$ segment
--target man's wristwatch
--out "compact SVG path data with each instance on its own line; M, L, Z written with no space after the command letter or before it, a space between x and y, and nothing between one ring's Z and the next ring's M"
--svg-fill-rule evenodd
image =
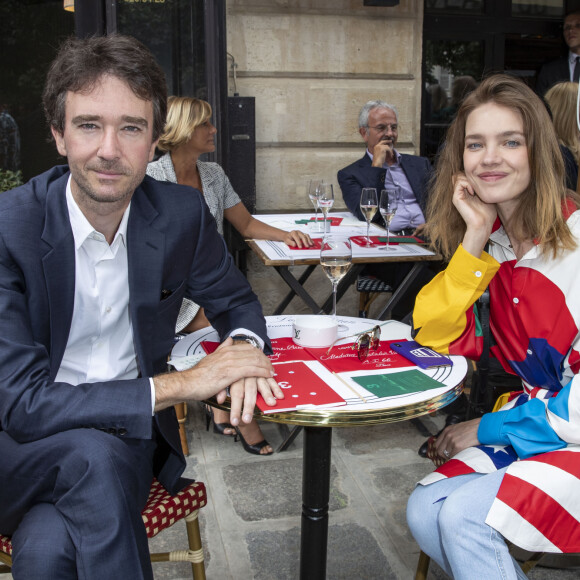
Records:
M263 349L260 345L259 341L254 337L249 335L243 334L236 334L231 337L234 342L245 342L261 350Z

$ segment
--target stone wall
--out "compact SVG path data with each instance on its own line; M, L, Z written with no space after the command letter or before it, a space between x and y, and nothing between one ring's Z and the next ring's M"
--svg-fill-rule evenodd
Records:
M362 156L364 150L358 130L357 116L361 106L370 99L381 98L397 106L400 126L398 150L419 154L421 57L423 0L402 0L397 7L365 7L362 0L227 0L227 46L235 65L230 67L229 92L256 97L257 184L257 207L259 211L307 209L311 207L305 192L308 179L319 178L336 183L336 171ZM338 190L336 207L344 207Z

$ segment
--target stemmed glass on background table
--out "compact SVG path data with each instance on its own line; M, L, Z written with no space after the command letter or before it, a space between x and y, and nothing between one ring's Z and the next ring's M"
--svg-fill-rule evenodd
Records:
M377 210L378 203L377 190L374 188L363 188L361 193L360 206L361 211L367 223L366 246L370 248L371 244L369 234L370 224Z
M351 241L347 235L335 234L326 234L323 239L320 256L320 262L323 270L330 280L333 288L333 307L332 318L336 321L337 297L337 287L339 282L346 274L352 265L352 252ZM346 330L346 325L339 325L338 330Z
M320 225L317 217L319 205L318 204L318 199L320 191L320 185L322 184L322 180L310 180L308 187L308 196L313 205L315 209L315 220L314 218L315 226L315 231L321 232Z
M389 246L390 234L390 225L395 214L396 213L399 201L399 188L393 188L389 189L382 189L379 204L379 211L385 222L385 226L387 230L387 242L385 247L381 247L378 249L387 251L391 250Z
M319 190L318 205L320 207L324 217L323 224L324 222L324 228L323 230L325 234L330 233L330 224L327 229L328 212L333 205L334 199L333 184L321 182Z

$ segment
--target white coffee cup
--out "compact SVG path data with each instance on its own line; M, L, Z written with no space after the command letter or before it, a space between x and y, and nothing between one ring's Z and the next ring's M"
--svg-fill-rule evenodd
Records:
M338 323L329 316L319 315L305 315L303 316L296 316L293 328L293 341L297 344L304 347L321 348L330 346L337 338L338 328Z

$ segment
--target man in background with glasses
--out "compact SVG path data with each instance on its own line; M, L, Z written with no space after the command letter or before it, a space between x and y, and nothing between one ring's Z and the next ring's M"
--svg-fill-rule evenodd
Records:
M394 106L380 100L366 102L359 114L359 131L366 145L365 155L354 163L340 170L337 175L345 203L352 213L364 221L359 205L361 189L367 187L376 188L379 195L382 189L397 187L401 193L401 203L391 224L391 232L406 235L420 234L425 222L424 213L427 191L427 185L431 172L430 162L423 157L399 153L395 148L398 138L398 115ZM374 221L381 223L380 214L376 213Z
M569 50L567 55L543 65L539 72L536 84L536 92L541 98L553 86L559 82L569 81L578 83L580 79L580 10L575 10L566 15L564 20L563 31L564 39Z
M337 177L345 203L350 211L361 220L364 221L359 202L362 188L376 188L379 197L382 189L397 187L400 192L400 199L397 211L391 223L390 229L392 233L400 235L420 235L425 225L424 213L427 199L427 188L432 169L429 160L423 157L400 153L395 149L398 138L398 115L395 107L381 100L374 100L366 103L359 112L359 131L366 145L366 151L362 158L339 171ZM366 267L362 276L373 276L382 280L393 287L397 287L411 268L410 264L378 264ZM416 292L429 280L425 279L417 282L409 289L408 296L399 303L392 314L396 318L402 318L412 309ZM378 211L373 220L383 226L380 215Z

